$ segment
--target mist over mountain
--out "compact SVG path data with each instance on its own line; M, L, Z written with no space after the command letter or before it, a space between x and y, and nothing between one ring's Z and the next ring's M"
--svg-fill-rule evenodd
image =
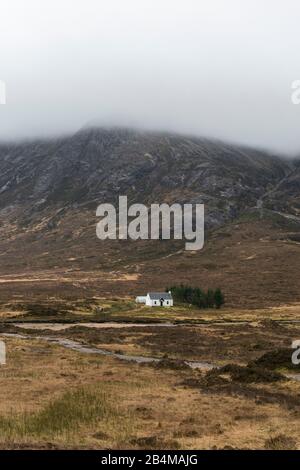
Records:
M95 209L99 203L117 201L118 195L127 195L130 202L138 202L149 204L156 202L205 203L208 207L207 222L216 225L239 216L245 210L256 206L258 200L263 200L270 209L284 207L296 216L299 211L298 199L300 163L296 160L287 160L259 150L231 145L221 142L174 134L151 132L122 128L93 128L85 128L73 135L56 139L28 141L14 144L10 143L0 145L0 208L12 214L18 214L19 224L27 217L27 222L34 222L36 217L46 216L53 210L71 210L78 207Z
M94 119L101 125L140 126L145 129L156 129L221 139L289 154L299 152L299 123L300 107L292 104L293 82L300 79L300 66L294 55L300 46L298 21L300 8L296 0L282 2L251 0L204 1L190 0L165 0L161 2L142 2L135 0L102 2L98 0L50 0L44 0L42 5L38 0L11 0L2 4L1 13L2 20L0 49L1 65L0 80L6 83L6 106L0 106L0 139L31 138L37 136L51 136L60 133L74 133L85 122Z
M156 202L204 203L208 206L207 223L216 225L239 216L244 210L255 207L259 199L264 198L270 206L280 204L274 195L280 193L287 203L291 196L294 202L288 209L297 216L297 190L299 186L299 166L297 162L285 160L275 155L249 148L235 146L221 142L173 134L149 132L118 128L85 128L76 134L58 139L29 141L23 143L0 145L0 208L18 216L20 225L25 217L28 223L34 223L37 217L47 217L52 210L70 210L81 207L95 209L98 204L117 200L119 195L127 195L130 202L139 202L149 204ZM272 199L265 196L272 191Z

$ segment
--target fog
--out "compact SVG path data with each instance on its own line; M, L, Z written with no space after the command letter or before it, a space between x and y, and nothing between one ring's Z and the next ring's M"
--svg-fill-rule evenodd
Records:
M88 123L168 130L227 140L287 153L300 152L300 105L291 104L291 83L300 78L300 29L298 24L300 5L297 0L81 0L1 0L0 7L0 79L6 83L6 105L0 105L0 139L15 139L75 132Z

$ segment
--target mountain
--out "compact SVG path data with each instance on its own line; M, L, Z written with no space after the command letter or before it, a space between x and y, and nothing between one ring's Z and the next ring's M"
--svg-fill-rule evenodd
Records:
M87 129L67 138L45 142L41 141L17 145L0 145L0 163L1 167L0 186L0 207L5 208L13 202L28 213L29 202L33 203L32 211L41 211L46 207L70 207L75 204L85 205L91 203L114 198L118 194L124 192L133 200L151 202L155 200L155 195L175 200L179 197L190 201L194 198L198 200L209 201L217 208L220 202L228 216L240 207L251 206L265 191L269 185L274 186L290 171L290 165L277 157L250 149L235 147L218 142L172 135L149 133L118 129Z
M107 295L113 292L121 295L151 286L162 287L170 280L224 286L230 305L241 305L236 283L242 288L252 289L252 297L247 295L246 305L274 303L273 280L276 286L275 302L290 302L300 300L299 280L290 281L290 276L285 274L285 266L293 273L299 263L299 218L300 163L258 150L188 136L114 128L87 128L73 135L49 140L41 140L19 143L4 143L0 145L0 253L1 275L39 277L47 273L73 273L82 288L80 273L94 273L84 287L92 296L100 290ZM119 195L127 195L130 204L136 202L148 205L152 203L204 203L206 210L206 242L204 250L196 253L185 252L181 241L99 241L95 235L96 209L100 203L117 201ZM97 275L101 272L127 275L130 281L112 285L105 281L97 288ZM279 287L274 280L274 273L282 279ZM249 282L254 269L258 281ZM265 272L265 280L259 280L259 271ZM6 296L6 282L1 291ZM269 291L262 294L261 289L265 287ZM272 257L268 251L271 245Z

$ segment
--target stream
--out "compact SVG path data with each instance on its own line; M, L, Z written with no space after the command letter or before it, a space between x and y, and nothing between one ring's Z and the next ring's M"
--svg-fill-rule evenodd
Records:
M24 339L35 339L58 345L85 354L94 354L116 358L123 361L132 362L139 364L152 363L157 363L163 359L161 358L145 356L122 354L98 348L85 345L77 341L66 338L59 338L52 336L37 336L28 334L10 333L1 333L0 336ZM176 325L170 323L158 324L138 324L104 323L98 324L90 323L81 323L80 326L89 326L97 328L121 328L137 326L147 327L154 326L175 327ZM31 323L26 325L19 325L24 329L28 328L33 329L48 329L54 331L65 329L76 325L64 324L49 324L45 325ZM216 364L204 361L199 361L183 360L184 363L193 369L198 369L206 371L220 367ZM300 374L285 374L286 377L291 380L300 381Z
M1 333L1 336L17 338L22 339L34 339L39 340L58 345L76 351L87 354L96 354L100 355L109 356L122 360L130 362L134 362L139 364L146 363L156 363L160 362L161 358L150 357L146 356L141 356L121 354L85 345L73 340L64 338L59 338L48 336L40 336L26 335L14 333ZM184 360L183 362L187 365L193 369L209 370L218 366L211 363L200 361L192 361Z

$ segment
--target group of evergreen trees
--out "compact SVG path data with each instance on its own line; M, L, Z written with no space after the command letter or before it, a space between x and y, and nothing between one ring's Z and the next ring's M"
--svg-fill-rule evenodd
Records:
M180 285L178 286L173 286L167 289L167 291L171 291L173 297L175 301L179 302L188 303L196 306L200 308L215 308L219 309L225 302L224 294L222 292L220 288L214 289L208 289L207 291L203 291L199 288L194 288L190 286L186 285Z

